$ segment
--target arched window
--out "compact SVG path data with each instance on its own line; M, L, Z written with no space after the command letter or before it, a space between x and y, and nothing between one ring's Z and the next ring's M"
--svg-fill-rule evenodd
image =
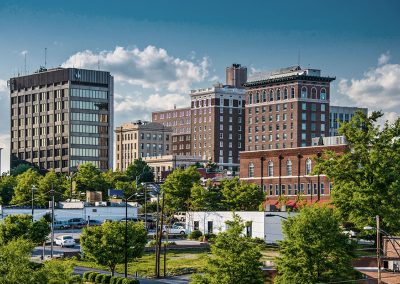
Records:
M291 97L292 99L295 98L295 89L293 86L291 89Z
M274 101L273 92L272 88L269 93L269 101Z
M324 88L323 87L320 91L320 100L326 100L327 98L326 93L326 89Z
M263 102L267 102L267 96L266 91L263 91L263 93L262 98Z
M256 94L256 103L260 103L260 96L258 92Z
M268 163L268 176L273 176L273 163L274 162L270 161Z
M288 160L286 164L287 172L287 176L292 176L292 164L291 160Z
M284 88L284 94L283 99L286 100L288 99L288 92L287 88Z
M311 98L313 99L317 99L317 91L315 87L314 86L311 90Z
M301 98L307 98L307 89L304 85L301 90Z
M276 100L280 100L281 98L281 94L280 89L277 89L276 94Z
M253 95L251 92L248 97L248 104L252 104L253 100Z
M312 169L312 163L311 159L308 158L306 161L306 168L305 166L306 170L306 175L309 175L311 173Z
M248 168L248 176L250 177L254 177L254 164L251 162L250 161Z

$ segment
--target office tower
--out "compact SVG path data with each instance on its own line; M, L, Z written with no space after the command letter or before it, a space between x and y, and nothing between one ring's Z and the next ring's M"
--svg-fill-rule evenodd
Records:
M163 124L138 120L134 122L125 123L121 126L116 128L116 166L117 170L125 171L129 165L133 163L135 159L147 157L152 157L171 154L171 141L172 129L163 125Z
M321 76L321 71L316 69L302 69L298 66L278 70L274 72L257 74L244 85L246 88L246 151L301 147L310 146L312 137L329 136L329 114L330 92L330 82L336 78Z
M190 155L191 149L191 118L190 120L191 112L190 107L185 108L176 108L169 110L153 112L152 115L152 122L162 123L165 126L172 128L172 154L177 155Z
M11 106L11 168L22 162L33 164L44 170L53 169L57 172L69 173L76 170L83 163L90 162L103 171L112 168L113 147L113 78L109 72L71 68L57 68L47 70L42 68L37 72L30 75L11 78L9 82L10 86Z
M228 85L232 86L236 88L244 88L243 86L247 81L247 68L243 67L239 64L232 64L231 66L226 68L226 85Z
M349 122L354 115L357 111L360 111L367 115L368 113L368 108L349 107L339 106L332 106L331 104L330 109L330 121L329 132L329 136L336 136L338 135L338 131L341 122Z

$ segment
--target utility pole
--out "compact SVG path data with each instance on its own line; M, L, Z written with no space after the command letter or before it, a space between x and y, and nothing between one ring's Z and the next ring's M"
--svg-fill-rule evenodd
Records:
M144 195L145 199L144 203L145 219L145 228L147 232L147 184L145 184L144 187Z
M379 215L376 215L376 235L377 233L376 240L377 257L378 275L378 284L381 284L381 266L380 249L380 219Z
M51 203L52 216L51 229L51 258L53 258L53 252L54 234L54 192L53 183L50 192L52 200Z
M158 267L158 257L157 259L158 253L158 247L159 229L159 191L157 194L157 210L156 227L156 238L155 255L156 256L155 259L156 263L155 264L155 275L157 275Z
M35 189L35 185L32 185L31 192L31 203L32 219L32 223L34 220L34 192L36 188Z
M128 230L128 206L127 204L128 200L126 197L125 202L125 235L124 239L125 243L124 248L125 260L124 275L126 279L127 277L127 272L128 254L127 248Z
M160 264L161 248L161 244L163 233L164 214L164 202L165 200L164 195L164 191L162 194L161 217L161 220L158 243L158 248L157 255L158 267L157 265L158 270L156 276L158 279L160 276ZM167 231L166 233L168 233Z

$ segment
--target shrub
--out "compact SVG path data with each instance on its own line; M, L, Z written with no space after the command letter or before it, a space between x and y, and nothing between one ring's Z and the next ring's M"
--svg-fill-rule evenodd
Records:
M95 278L95 282L98 283L102 283L102 280L104 275L102 274L97 274Z
M74 275L70 277L68 281L69 284L73 284L82 283L82 279L83 280L80 276L81 275Z
M88 281L93 282L95 282L96 276L100 273L96 272L92 272L89 274Z
M119 277L115 276L112 276L110 279L110 284L116 284L117 282L117 278Z
M93 272L91 271L86 271L85 273L84 271L82 278L84 281L89 280L89 274Z
M215 237L216 239L216 235L214 234L205 234L204 237L205 237L207 241L212 241L210 242L214 241Z
M116 284L122 284L124 279L126 279L122 277L118 277L117 280Z
M198 230L196 230L192 231L189 235L189 239L193 239L197 240L198 239L202 236L202 232Z
M111 275L104 275L101 283L104 284L110 284Z
M140 284L140 281L136 279L129 279L127 278L123 280L122 284Z

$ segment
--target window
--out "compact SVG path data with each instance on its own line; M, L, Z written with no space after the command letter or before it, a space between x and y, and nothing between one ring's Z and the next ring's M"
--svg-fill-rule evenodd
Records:
M281 99L281 95L280 91L281 93L280 89L277 89L276 94L276 100L280 100Z
M279 195L279 185L277 184L275 184L275 195Z
M284 94L283 99L286 100L288 99L288 92L287 88L284 88Z
M326 91L323 87L320 91L320 99L322 100L326 100Z
M288 195L292 195L292 193L291 184L288 184Z
M254 164L251 162L250 161L248 168L248 176L250 177L254 177Z
M325 104L321 104L321 112L325 112L326 108L325 109Z
M252 221L248 221L245 223L246 229L246 236L248 237L252 237Z
M273 176L273 163L274 162L270 161L268 163L268 176Z
M307 110L307 104L306 103L302 103L302 110Z
M312 169L312 163L311 159L308 158L306 161L306 175L309 175L311 173Z
M301 98L307 98L307 89L304 85L301 90Z
M306 112L302 112L302 120L305 121L307 120L307 113Z
M288 160L286 165L287 169L287 176L292 176L292 164L291 160Z
M193 225L193 229L195 230L199 230L199 221L194 221Z
M284 195L285 195L285 186L283 183L281 186L281 194Z
M273 90L270 90L269 95L269 101L274 101L273 94Z
M213 221L208 221L207 224L207 232L208 234L212 234L213 232Z
M311 98L313 99L317 99L317 91L315 87L311 89Z
M291 89L291 97L292 99L295 98L295 89L293 86Z
M321 195L325 194L324 191L324 183L321 183L320 186L320 194L323 194Z

